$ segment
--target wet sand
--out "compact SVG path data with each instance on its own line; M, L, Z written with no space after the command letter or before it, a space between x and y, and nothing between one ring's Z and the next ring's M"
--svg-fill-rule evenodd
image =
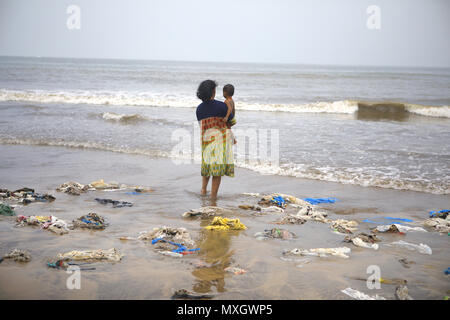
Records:
M334 204L319 205L331 212L330 219L344 218L359 221L358 232L368 232L372 224L360 222L365 219L389 216L412 219L418 224L429 216L427 211L450 208L449 195L437 195L417 192L365 187L280 176L266 176L244 169L236 168L236 178L223 178L217 205L235 210L233 217L239 218L249 229L242 231L216 233L203 230L208 222L197 219L183 219L180 214L191 209L211 204L208 198L200 196L200 167L192 164L176 165L169 159L154 159L144 156L80 149L34 146L12 146L0 145L0 187L12 190L26 186L33 188L39 193L51 192L57 199L51 203L34 203L16 209L17 214L32 215L53 215L69 221L91 212L95 212L107 218L111 224L103 231L74 230L62 237L35 227L15 227L14 218L0 216L0 250L1 256L16 247L29 250L33 260L27 264L5 261L0 264L0 299L169 299L175 289L185 289L196 292L214 294L216 299L351 299L340 290L350 287L370 295L378 294L388 299L394 299L395 285L382 284L380 290L368 290L365 281L350 278L367 278L366 270L369 265L379 265L382 278L399 278L408 280L409 294L416 299L442 299L450 288L450 280L443 272L450 264L449 236L433 232L410 232L405 235L380 234L382 241L378 251L356 247L342 241L344 236L332 232L328 225L312 221L299 225L281 227L296 233L297 239L256 241L253 234L273 227L280 214L256 216L247 211L238 209L239 204L256 204L257 198L242 195L243 192L271 193L276 192L291 194L299 198L312 197L337 197L340 201ZM46 268L46 260L60 253L74 250L107 249L116 247L125 256L120 263L95 263L96 270L82 271L81 290L66 289L67 272ZM197 241L201 253L178 258L167 257L156 252L150 243L118 240L120 236L137 236L139 232L160 226L185 227ZM72 180L82 183L88 183L99 179L134 185L150 186L157 191L149 194L128 195L123 191L108 192L92 191L80 196L74 196L54 191L61 183ZM298 261L285 261L281 259L283 249L330 247L351 247L350 259L289 256ZM431 256L401 248L386 246L389 242L398 240L429 245L434 252ZM133 208L115 208L98 204L94 198L109 198L134 202ZM222 270L229 265L238 265L248 271L242 275L235 275ZM397 261L401 258L416 261L408 270Z

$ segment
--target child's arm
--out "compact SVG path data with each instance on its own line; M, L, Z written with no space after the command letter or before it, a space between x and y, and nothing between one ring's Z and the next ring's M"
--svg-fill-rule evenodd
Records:
M226 116L224 118L225 122L228 122L228 119L231 114L232 110L232 107L231 102L230 102L227 100L225 100L225 104L226 104L228 108Z

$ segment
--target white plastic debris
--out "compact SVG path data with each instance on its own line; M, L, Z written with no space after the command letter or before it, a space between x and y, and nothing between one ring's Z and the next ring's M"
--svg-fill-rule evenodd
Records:
M347 254L351 252L351 249L347 247L340 247L338 248L326 248L304 249L300 249L296 248L292 250L284 252L284 254L291 254L305 256L315 256L322 257L335 256L343 258L350 258Z
M360 300L386 300L385 298L377 295L373 296L370 296L362 292L356 290L349 287L343 290L341 290L341 292L355 299Z
M408 231L412 231L427 232L426 230L420 227L413 227L405 226L398 224L392 224L397 227L397 228L400 232L405 233ZM385 232L391 228L391 225L380 225L376 227L376 230L380 232Z
M432 250L428 245L420 243L419 245L411 243L406 242L402 240L394 242L393 242L389 245L394 245L406 248L410 250L416 250L421 253L430 255L432 254Z
M357 237L356 237L352 239L351 238L352 243L357 246L365 248L370 248L378 251L379 245L375 243L371 244L364 242L361 238Z

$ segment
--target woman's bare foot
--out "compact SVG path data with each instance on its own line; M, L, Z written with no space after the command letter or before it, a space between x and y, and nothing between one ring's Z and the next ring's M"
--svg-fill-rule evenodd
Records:
M202 195L206 195L207 194L207 190L205 189L201 189L200 195L201 194Z

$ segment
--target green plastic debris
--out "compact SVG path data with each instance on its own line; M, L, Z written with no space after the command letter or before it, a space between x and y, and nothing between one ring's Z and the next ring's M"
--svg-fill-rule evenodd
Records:
M15 213L12 208L8 205L2 204L0 204L0 215L10 216L14 216L15 214Z

